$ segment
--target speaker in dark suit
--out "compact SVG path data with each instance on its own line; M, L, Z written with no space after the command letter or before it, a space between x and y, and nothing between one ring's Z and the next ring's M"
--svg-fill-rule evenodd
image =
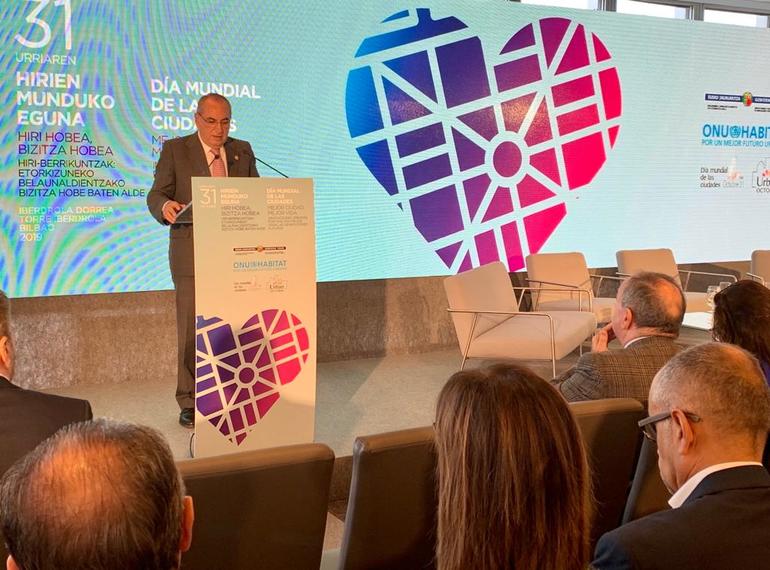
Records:
M178 357L176 398L180 408L180 425L193 428L194 414L195 342L195 302L193 236L191 224L176 223L176 216L180 209L191 201L191 177L223 176L234 177L258 177L255 157L249 142L228 137L231 118L231 105L222 95L208 94L199 100L195 118L197 132L187 136L169 140L164 143L156 166L153 186L147 197L148 210L158 222L170 226L169 261L176 294Z
M52 435L62 427L68 424L92 419L92 411L88 401L37 392L20 388L12 384L7 378L0 376L0 475L9 469L13 463L25 455L45 439Z

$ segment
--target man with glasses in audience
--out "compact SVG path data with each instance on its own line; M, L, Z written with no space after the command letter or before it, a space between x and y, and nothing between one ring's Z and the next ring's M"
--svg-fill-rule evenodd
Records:
M603 535L597 544L593 566L598 569L642 569L767 568L770 562L770 476L760 461L770 422L770 394L757 360L743 349L728 344L708 343L688 349L672 358L655 377L650 390L649 417L639 422L648 437L657 442L660 475L673 495L669 501L672 510L662 511L636 520Z
M192 224L176 220L181 211L191 200L191 177L219 176L236 177L258 177L255 157L249 142L228 137L231 126L231 105L224 96L212 93L205 95L198 101L195 117L197 132L187 136L169 140L164 143L156 166L153 186L147 197L149 211L157 221L170 227L169 262L176 295L178 353L176 398L180 408L179 424L188 428L194 427L195 331L195 296ZM184 212L185 219L189 217L189 212Z
M678 337L686 306L685 298L679 285L670 277L661 273L641 272L628 278L619 287L610 323L595 334L592 343L592 351L581 356L575 366L553 381L567 401L575 401L627 397L646 402L650 385L655 374L681 347L675 342ZM608 343L616 338L623 348L615 350L608 350Z
M192 498L185 495L184 486L167 443L159 432L147 427L103 419L67 426L44 442L7 472L0 482L0 529L5 538L10 555L7 561L8 570L58 569L65 570L172 570L180 567L181 554L191 546L194 514Z
M71 423L92 419L92 412L89 402L85 400L70 398L23 389L13 384L15 357L15 350L10 324L10 301L4 292L0 291L0 477L16 461L33 449L42 441L53 434L62 427Z

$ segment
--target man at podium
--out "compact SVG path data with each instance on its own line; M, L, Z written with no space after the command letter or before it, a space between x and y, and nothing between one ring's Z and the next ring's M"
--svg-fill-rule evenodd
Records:
M147 197L148 210L159 223L170 226L169 259L171 273L176 293L178 352L176 398L181 410L179 420L182 426L190 428L194 427L195 334L195 297L192 220L190 210L180 213L191 200L191 176L258 177L255 157L249 142L228 137L231 121L231 105L225 96L211 93L199 98L195 115L196 132L190 135L169 140L164 143L156 166L153 185Z

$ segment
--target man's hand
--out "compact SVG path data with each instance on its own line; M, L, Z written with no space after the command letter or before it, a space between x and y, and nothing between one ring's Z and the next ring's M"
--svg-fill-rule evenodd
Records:
M162 211L164 219L170 224L174 224L178 213L184 206L184 205L172 200L168 200L162 207Z
M597 331L592 338L592 352L603 352L608 350L608 345L615 337L614 331L610 322L606 325Z

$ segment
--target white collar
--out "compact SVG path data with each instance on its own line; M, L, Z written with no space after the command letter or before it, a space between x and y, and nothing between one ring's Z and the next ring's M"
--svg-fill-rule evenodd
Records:
M645 335L643 336L635 337L635 338L627 342L623 347L625 349L627 348L638 341L647 338L649 338L654 335Z
M733 468L745 466L762 466L761 463L753 461L737 461L717 464L707 467L698 472L687 480L672 496L668 501L669 505L673 508L679 508L687 499L699 484L709 475L716 472Z

